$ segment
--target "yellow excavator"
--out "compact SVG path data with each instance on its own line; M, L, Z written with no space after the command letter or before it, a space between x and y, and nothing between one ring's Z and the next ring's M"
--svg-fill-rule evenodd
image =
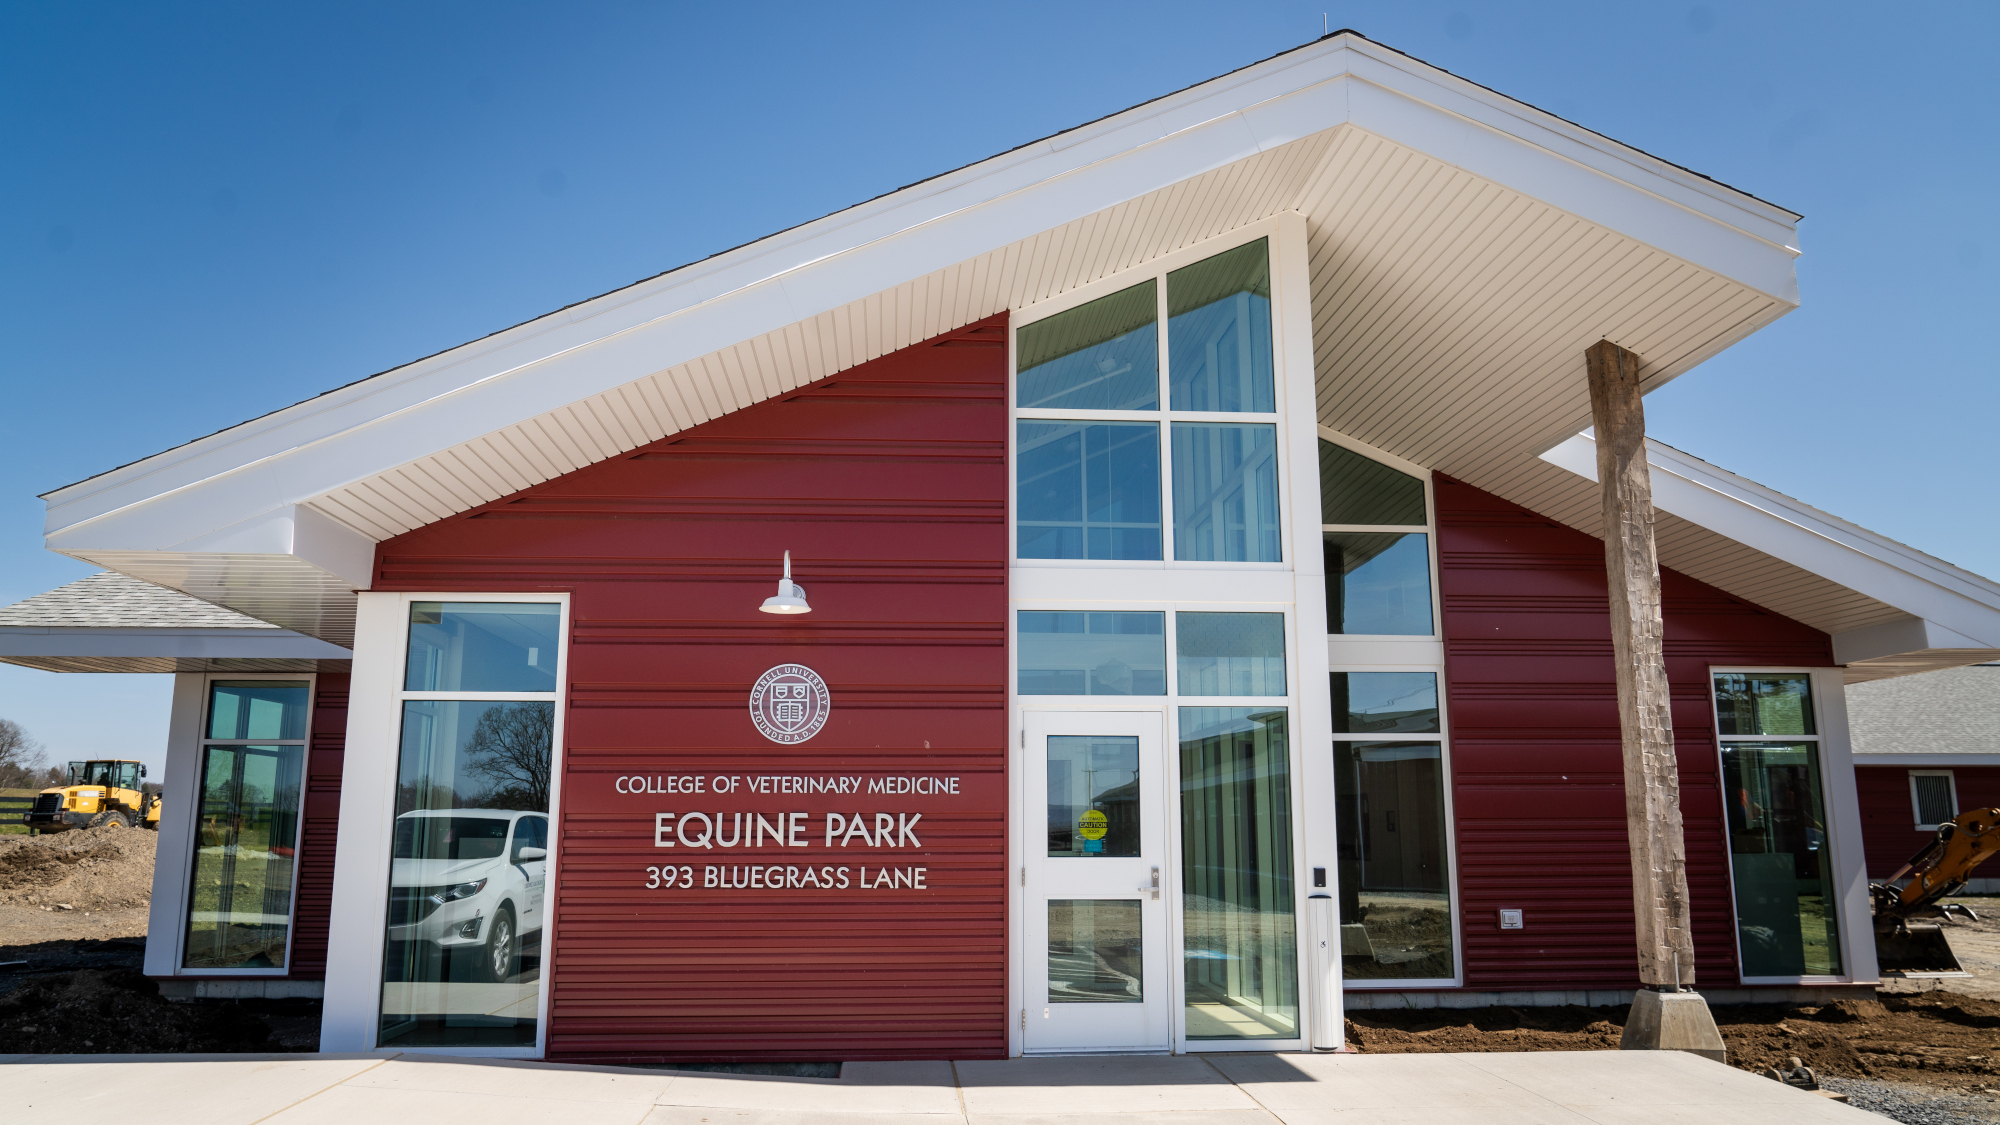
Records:
M126 760L70 761L66 785L43 789L24 818L31 834L57 832L73 828L106 826L158 828L161 804L159 796L147 796L143 790L146 767L138 761Z
M1878 960L1882 973L1907 976L1963 975L1964 970L1951 949L1941 922L1955 915L1977 920L1976 914L1964 904L1941 901L1964 888L1973 869L2000 850L2000 807L1970 810L1939 826L1937 836L1888 879L1870 884ZM1909 874L1909 882L1898 888L1894 882Z

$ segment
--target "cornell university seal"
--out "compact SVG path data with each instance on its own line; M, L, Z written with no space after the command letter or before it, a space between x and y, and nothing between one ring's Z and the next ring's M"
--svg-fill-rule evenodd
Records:
M773 742L789 745L806 742L822 729L830 713L830 697L826 684L813 669L797 664L782 664L769 669L756 681L749 698L749 707L753 721L759 732Z

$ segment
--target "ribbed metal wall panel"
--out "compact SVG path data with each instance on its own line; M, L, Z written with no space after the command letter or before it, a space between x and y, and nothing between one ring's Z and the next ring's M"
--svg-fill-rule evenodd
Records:
M296 895L294 905L294 930L289 978L295 979L323 979L325 974L351 675L323 673L317 677L306 765Z
M1951 769L1960 811L2000 806L2000 766L1924 766L1857 766L1855 770L1868 876L1872 879L1887 879L1936 835L1934 831L1917 831L1909 777L1911 769ZM1992 879L1997 876L1981 868L1977 877Z
M1466 988L1478 990L1629 988L1638 986L1616 691L1602 542L1450 477L1439 476L1436 494ZM1830 666L1827 635L1663 568L1665 642L1694 920L1698 980L1713 985L1737 983L1734 926L1707 669L1717 665ZM1525 909L1526 929L1499 931L1497 910Z
M1005 316L982 321L388 542L379 549L376 590L570 590L572 619L548 1040L551 1057L650 1061L995 1057L1006 1054L1006 381ZM927 866L930 891L645 890L644 867L666 861L727 865L717 854L654 847L655 811L922 812L921 851L767 847L722 854L780 864ZM959 798L851 796L688 798L614 793L617 776L693 774L956 775L965 791ZM814 668L829 682L833 714L822 733L795 748L767 742L751 726L746 695L762 671L793 660ZM758 613L788 548L815 612L795 619Z

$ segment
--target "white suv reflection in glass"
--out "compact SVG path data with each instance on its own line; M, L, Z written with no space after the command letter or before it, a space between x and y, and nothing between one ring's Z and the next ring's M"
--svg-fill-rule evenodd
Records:
M517 975L523 936L540 934L543 924L546 876L547 814L509 810L451 809L410 811L398 817L393 840L388 939L396 943L422 943L447 957L479 950L473 966L481 978L499 983Z

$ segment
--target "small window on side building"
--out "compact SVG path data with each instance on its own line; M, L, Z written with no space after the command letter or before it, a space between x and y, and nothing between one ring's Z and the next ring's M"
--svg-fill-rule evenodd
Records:
M1944 824L1954 820L1958 813L1954 772L1949 770L1913 770L1909 773L1915 828L1919 831L1935 831Z

